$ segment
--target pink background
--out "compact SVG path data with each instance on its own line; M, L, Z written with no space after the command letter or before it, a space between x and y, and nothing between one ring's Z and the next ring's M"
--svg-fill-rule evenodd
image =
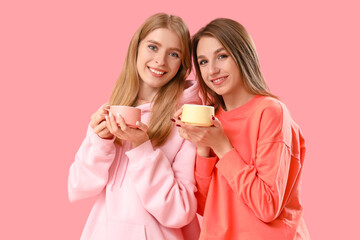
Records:
M263 72L273 93L280 96L302 128L307 140L307 157L303 177L302 200L305 209L304 217L313 239L359 239L360 198L359 193L360 142L359 117L359 25L359 6L356 0L328 1L324 0L284 1L177 1L120 1L44 1L13 1L0 2L0 96L1 112L0 177L1 191L0 218L1 224L0 239L79 239L81 233L94 199L85 200L70 204L67 198L67 179L68 169L83 139L90 116L98 107L108 99L115 81L119 74L129 41L132 35L145 18L157 12L167 12L181 16L187 23L192 34L215 17L228 17L239 21L248 29L256 44Z

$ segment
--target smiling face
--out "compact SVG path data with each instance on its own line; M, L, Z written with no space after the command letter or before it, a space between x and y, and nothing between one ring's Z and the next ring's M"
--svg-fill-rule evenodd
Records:
M226 98L238 93L244 90L243 83L240 70L238 66L232 57L217 39L212 37L202 37L199 41L197 48L197 63L199 66L202 78L207 86L219 95L220 95Z
M140 82L140 94L142 99L150 100L155 96L159 89L172 80L180 68L182 56L181 46L181 42L177 34L170 30L165 28L158 28L151 32L139 43L137 59L137 70L141 79Z

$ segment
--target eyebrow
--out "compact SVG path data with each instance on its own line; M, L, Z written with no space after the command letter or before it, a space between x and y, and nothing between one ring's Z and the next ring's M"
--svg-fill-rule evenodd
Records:
M222 47L214 51L214 54L216 54L226 49ZM200 59L198 58L205 58L205 56L203 55L200 55L196 58Z
M161 46L163 45L158 42L154 40L149 40L146 42L149 42L155 44L159 46ZM170 48L170 50L177 51L180 53L182 53L181 49L177 48Z

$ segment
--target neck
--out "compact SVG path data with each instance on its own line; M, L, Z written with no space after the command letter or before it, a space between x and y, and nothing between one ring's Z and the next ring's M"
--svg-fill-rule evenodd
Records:
M141 101L152 102L154 98L158 91L158 89L155 89L148 86L142 82L141 81L138 98L139 99L143 100Z
M150 101L144 100L142 99L138 99L136 103L136 106L139 106L145 104L150 103Z
M223 95L222 98L223 96L224 101L227 111L229 111L239 107L245 104L251 100L255 95L249 92L243 88L240 89L240 90L235 93L227 95Z

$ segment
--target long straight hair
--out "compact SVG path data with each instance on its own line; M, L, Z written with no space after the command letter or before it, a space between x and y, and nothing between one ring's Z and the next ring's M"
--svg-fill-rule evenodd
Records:
M197 57L197 49L199 41L202 37L213 37L219 41L235 61L240 70L242 79L246 90L255 95L263 95L278 98L270 92L268 87L261 72L255 45L251 37L244 27L239 23L233 20L225 18L219 18L212 21L204 27L199 30L192 38L192 50L195 69L196 71L196 75L199 81L200 89L202 96L207 104L215 106L217 108L220 106L226 110L226 107L222 96L217 94L206 85L201 75L200 69Z
M148 34L157 29L162 28L168 29L172 31L179 37L181 44L182 56L180 68L174 78L160 89L152 101L152 112L150 118L149 127L147 133L154 146L160 146L164 144L171 132L173 125L170 119L177 107L177 103L184 90L185 79L189 74L191 70L191 55L190 36L189 31L186 25L180 17L162 13L158 13L148 18L135 33L130 42L126 58L119 78L116 83L109 101L109 105L118 105L135 106L138 100L139 91L141 78L138 73L136 61L137 63L138 48L140 43ZM116 139L117 144L121 144L120 140Z

